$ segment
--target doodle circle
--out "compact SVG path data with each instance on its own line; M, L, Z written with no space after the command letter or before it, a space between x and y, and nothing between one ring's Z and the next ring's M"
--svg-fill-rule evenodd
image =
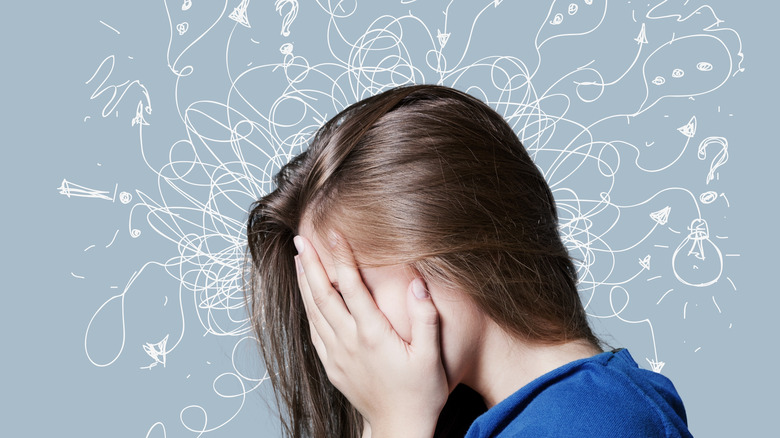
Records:
M176 26L176 28L180 36L185 34L187 32L188 28L188 23L186 22L182 22Z
M702 203L705 204L709 204L713 202L717 199L718 195L717 192L713 191L708 191L702 193L699 198Z
M713 68L712 64L708 62L698 62L696 68L700 71L706 72L707 71L711 71Z
M684 71L681 69L678 68L673 70L672 75L673 78L679 78L684 76Z
M661 85L665 83L665 79L661 76L656 76L651 82L655 85Z
M122 191L119 195L119 199L122 204L128 204L132 199L132 195L126 191Z

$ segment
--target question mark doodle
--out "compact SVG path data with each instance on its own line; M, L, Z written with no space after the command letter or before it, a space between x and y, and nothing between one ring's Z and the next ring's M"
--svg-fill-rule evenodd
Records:
M711 163L709 171L706 178L706 184L708 184L714 177L716 170L728 161L728 142L725 137L706 137L700 144L698 150L698 158L703 161L706 157L706 149L708 145L715 143L723 147L716 155Z
M276 11L281 15L283 9L285 5L290 4L290 8L286 15L283 18L281 34L286 37L290 35L290 31L289 29L292 23L295 19L297 15L298 9L298 0L277 0L275 4Z

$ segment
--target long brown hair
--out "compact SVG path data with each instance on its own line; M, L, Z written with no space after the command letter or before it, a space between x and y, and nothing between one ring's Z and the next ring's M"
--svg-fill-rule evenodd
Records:
M275 190L251 204L247 226L249 285L245 290L250 315L280 409L280 416L287 436L360 437L363 419L345 397L330 383L310 341L309 328L296 282L293 241L304 215L320 237L329 229L338 231L348 239L360 268L407 264L420 273L425 281L465 293L481 311L510 333L526 341L552 345L580 339L599 347L600 342L590 329L578 292L576 268L559 235L556 206L551 190L514 131L500 115L483 102L457 89L435 85L413 85L394 88L352 104L322 126L316 133L307 150L291 160L274 176ZM461 434L485 406L467 387L454 390L439 419L438 435Z

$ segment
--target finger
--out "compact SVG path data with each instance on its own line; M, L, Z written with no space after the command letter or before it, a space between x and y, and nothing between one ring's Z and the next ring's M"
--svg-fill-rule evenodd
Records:
M345 303L357 325L363 327L384 320L384 316L377 306L363 280L357 267L353 252L348 242L335 232L331 232L329 238L334 261L336 276L340 291Z
M407 296L407 301L408 309L411 321L411 333L412 339L410 345L416 351L424 351L440 355L439 328L439 314L428 292L425 287L423 280L419 278L415 278L410 284Z
M298 283L308 321L310 326L311 338L312 342L320 357L324 361L327 356L327 347L323 339L324 337L330 343L335 338L335 334L314 303L305 273L301 266L300 257L296 255L295 258Z
M354 329L354 320L350 314L340 294L332 287L331 283L315 249L307 239L299 235L294 238L299 253L298 257L301 263L304 274L303 285L311 297L312 308L316 308L336 335L346 333L350 328ZM317 324L318 330L326 342L322 328Z
M328 355L327 354L327 349L314 324L310 322L310 331L312 344L321 362L324 364L326 363Z

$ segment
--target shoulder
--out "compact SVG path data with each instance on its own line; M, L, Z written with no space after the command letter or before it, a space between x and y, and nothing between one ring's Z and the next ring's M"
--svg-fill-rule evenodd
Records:
M659 373L639 368L627 350L603 353L592 358L575 362L555 373L540 378L535 389L514 412L515 416L507 421L506 426L497 436L515 436L519 435L569 437L633 436L654 437L690 437L684 407L671 381Z

